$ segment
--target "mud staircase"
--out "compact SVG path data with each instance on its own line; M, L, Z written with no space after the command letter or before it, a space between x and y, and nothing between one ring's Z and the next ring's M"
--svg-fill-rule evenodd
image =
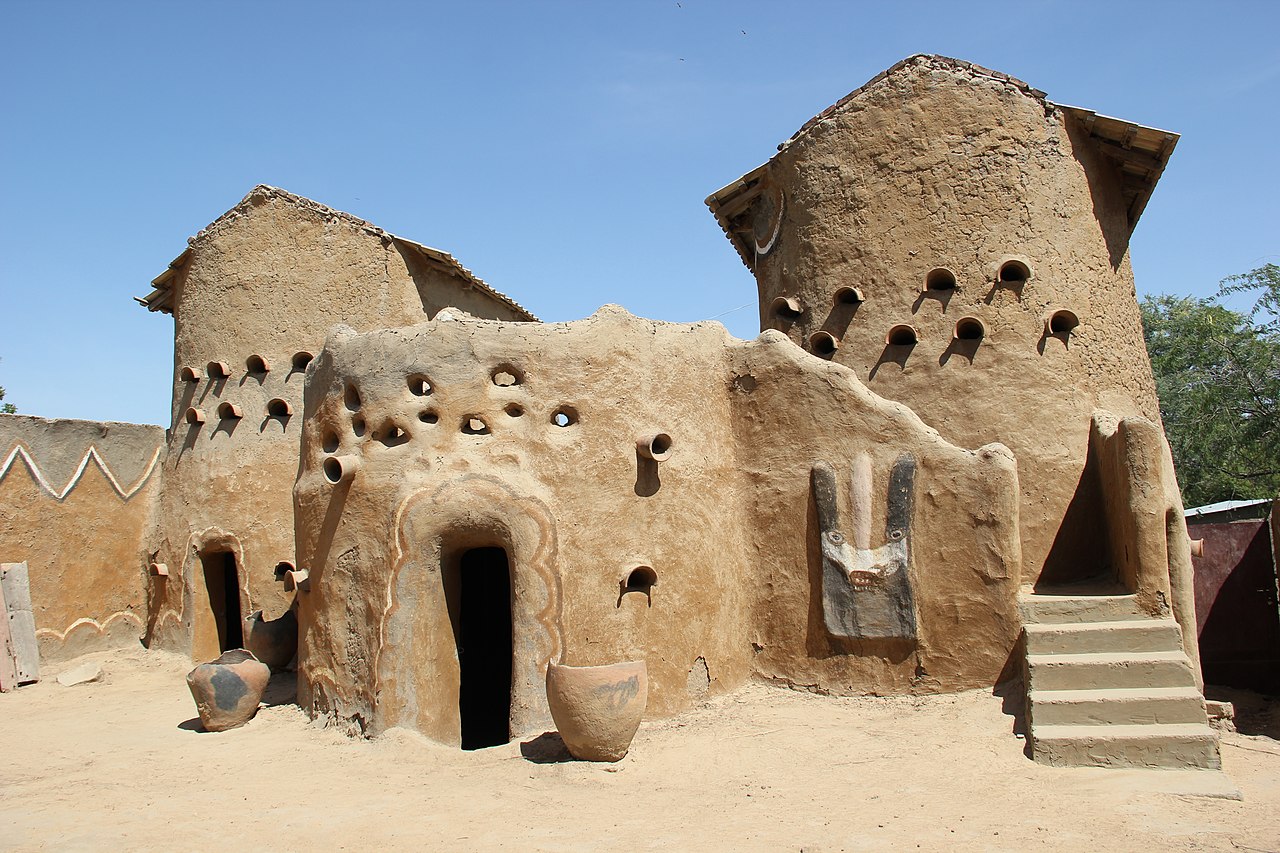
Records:
M1182 649L1180 628L1172 618L1151 618L1138 610L1133 596L1110 590L1089 594L1075 589L1023 594L1021 602L1026 647L1027 733L1034 761L1056 766L1142 767L1219 769L1220 765L1218 738L1208 724L1204 698L1196 683L1190 661Z

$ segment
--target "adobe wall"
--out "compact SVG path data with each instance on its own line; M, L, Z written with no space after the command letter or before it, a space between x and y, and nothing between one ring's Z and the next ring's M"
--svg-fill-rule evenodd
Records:
M489 544L506 548L512 560L515 664L512 735L542 730L548 720L542 681L548 659L586 666L644 657L649 667L649 716L672 715L708 692L729 691L754 672L831 692L895 692L989 685L998 680L1018 632L1014 609L1019 564L1015 465L1007 450L995 446L976 453L952 447L908 410L870 394L847 369L808 356L772 332L753 342L735 341L716 323L681 325L642 320L608 306L589 319L568 324L522 325L441 317L414 328L361 334L338 328L308 371L301 472L297 483L298 557L311 573L301 601L300 704L311 713L371 734L402 724L446 743L458 743L458 655L448 589L460 551ZM812 488L813 466L828 462L845 482L857 449L868 450L872 473L872 528L885 526L889 468L906 457L915 463L915 509L907 524L919 617L919 639L857 640L829 637L823 622L823 571ZM671 436L670 457L653 462L637 450L637 440L656 432ZM623 591L628 574L637 566L651 567L658 580L648 594Z
M1107 566L1106 541L1093 534L1102 516L1095 478L1084 476L1092 412L1103 408L1119 416L1138 415L1160 422L1127 252L1129 226L1117 176L1071 119L1027 87L938 58L920 57L873 83L790 140L765 168L766 186L753 211L760 254L753 260L760 293L762 327L778 329L809 350L811 335L824 330L839 340L833 360L853 369L873 392L905 403L950 440L970 448L997 440L1009 446L1020 461L1022 541L1027 580L1064 580L1096 573ZM1080 324L1068 334L1046 334L1045 317L1062 308L1075 313ZM1022 261L1032 273L1024 285L997 280L1006 260ZM976 318L987 330L979 342L954 339L959 319ZM888 346L885 338L900 323L918 330L915 346ZM780 295L797 299L803 312L794 319L781 316L770 307ZM934 269L954 274L953 290L925 290ZM846 286L859 288L866 300L856 304L837 302L837 290Z
M145 579L148 569L142 541L159 488L159 460L164 444L164 429L156 426L39 418L25 415L0 415L0 561L26 562L41 658L55 661L102 649L137 643L143 634L147 603Z
M170 579L153 581L150 635L159 646L190 652L199 661L218 656L218 640L200 554L222 550L236 555L242 617L261 608L268 619L280 616L293 600L276 575L282 563L294 564L292 489L297 473L305 360L320 348L325 332L337 318L360 330L395 327L421 321L432 302L447 296L479 313L516 319L515 310L423 262L414 250L364 222L272 188L258 187L239 205L193 239L187 258L174 279L175 356L172 425L158 525L150 538L152 551L174 570ZM230 368L227 378L214 378L209 366L218 361ZM188 409L204 422L188 423ZM199 373L184 379L184 367Z

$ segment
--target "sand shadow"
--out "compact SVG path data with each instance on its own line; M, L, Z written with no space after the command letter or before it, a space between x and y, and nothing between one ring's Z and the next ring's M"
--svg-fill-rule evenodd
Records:
M520 743L520 754L529 762L539 764L552 764L576 761L567 748L558 732L545 732L531 740Z

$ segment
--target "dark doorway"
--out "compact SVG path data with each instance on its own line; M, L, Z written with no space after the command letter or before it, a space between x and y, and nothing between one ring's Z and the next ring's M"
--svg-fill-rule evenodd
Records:
M453 585L458 598L456 609L458 616L455 632L460 666L459 708L461 723L461 746L465 751L504 744L510 741L510 714L513 648L510 567L505 549L494 547L469 549L461 556L457 583Z
M205 586L217 631L219 651L242 648L244 643L237 567L234 554L220 551L201 555Z

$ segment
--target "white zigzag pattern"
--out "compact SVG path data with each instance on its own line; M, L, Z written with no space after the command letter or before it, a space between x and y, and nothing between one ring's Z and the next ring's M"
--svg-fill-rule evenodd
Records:
M23 445L17 443L10 451L0 466L0 482L4 479L16 458L21 458L40 487L57 500L62 501L78 483L92 458L117 494L126 501L133 496L149 479L160 458L164 446L157 446L146 469L134 484L126 488L120 484L94 445L90 446L80 461L76 470L64 488L57 490L46 479L31 455Z

